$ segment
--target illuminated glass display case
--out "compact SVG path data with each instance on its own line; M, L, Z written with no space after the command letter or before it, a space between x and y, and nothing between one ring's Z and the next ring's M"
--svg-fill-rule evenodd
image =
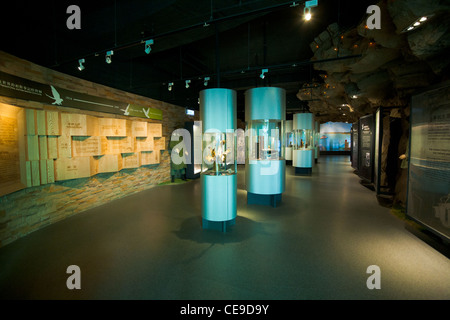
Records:
M314 118L312 113L300 113L294 115L293 124L294 137L293 158L292 164L295 169L295 175L311 175L315 155L314 138Z
M202 167L200 176L202 189L202 225L204 229L218 229L225 232L227 227L235 224L237 213L236 199L237 189L236 137L235 133L237 120L236 115L236 92L233 90L217 88L204 90L200 92L200 118L202 122Z
M282 125L282 121L265 119L266 120L252 120L248 122L247 127L248 137L247 150L248 156L250 160L279 160L282 156Z
M292 153L294 141L294 135L292 126L294 121L290 120L286 120L288 121L285 121L285 137L284 141L285 147L285 160L291 162L292 160Z
M236 174L236 162L235 160L236 156L235 139L234 132L225 133L212 131L214 132L207 132L203 133L203 157L202 168L203 174L215 176L230 175Z
M260 204L276 206L281 200L281 196L285 189L285 133L284 129L285 121L285 90L280 88L270 87L262 87L246 90L245 97L246 137L246 172L245 177L247 192L247 204Z

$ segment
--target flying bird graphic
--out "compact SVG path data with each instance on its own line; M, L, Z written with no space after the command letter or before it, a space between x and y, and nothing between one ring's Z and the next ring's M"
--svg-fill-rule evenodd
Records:
M52 95L54 96L50 96L46 94L48 97L54 100L54 101L52 104L62 105L61 104L63 101L63 99L61 99L60 95L56 89L52 86L50 85L52 91Z
M149 118L151 118L149 116L150 108L147 109L147 112L143 107L143 111L146 117Z
M124 110L124 115L129 115L129 108L130 104L128 104L126 109L125 110L121 109L123 112Z

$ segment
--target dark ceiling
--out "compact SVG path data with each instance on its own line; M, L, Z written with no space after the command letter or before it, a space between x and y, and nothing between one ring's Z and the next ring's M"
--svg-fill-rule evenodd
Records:
M375 1L341 0L319 0L319 6L312 9L313 19L307 22L302 19L304 2L292 2L272 0L246 1L203 0L154 1L144 0L118 1L108 0L79 2L54 0L45 2L37 1L14 1L0 13L1 50L43 66L93 82L185 107L198 109L198 96L200 91L206 88L217 87L236 89L238 94L238 117L243 119L244 91L250 88L261 86L277 86L287 89L287 109L292 112L308 108L307 103L299 100L295 95L303 84L318 76L309 61L313 54L309 45L331 23L337 22L343 30L356 26L366 15L366 8ZM77 4L81 10L81 30L69 30L65 24L70 15L66 12L68 5ZM146 54L141 40L154 39L151 54ZM105 53L113 49L112 64L105 63ZM85 58L85 70L80 72L77 68L80 58ZM265 79L259 78L262 68L270 69ZM203 77L211 77L208 86L204 86ZM168 90L168 82L174 82L173 91ZM185 80L192 80L189 89L185 87Z

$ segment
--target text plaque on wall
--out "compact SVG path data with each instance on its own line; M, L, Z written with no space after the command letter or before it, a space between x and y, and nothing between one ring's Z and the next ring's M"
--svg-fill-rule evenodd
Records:
M418 221L439 235L450 239L450 116L450 82L413 97L411 109L411 124L409 170L407 205L407 215Z

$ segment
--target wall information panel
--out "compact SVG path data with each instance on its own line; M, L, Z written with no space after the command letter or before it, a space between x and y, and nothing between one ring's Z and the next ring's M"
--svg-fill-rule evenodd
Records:
M450 239L450 82L436 88L412 97L409 172L407 204L407 214L414 219L441 236Z
M373 183L373 173L374 151L375 151L374 144L374 119L373 115L369 115L361 118L359 122L359 175L363 178Z

